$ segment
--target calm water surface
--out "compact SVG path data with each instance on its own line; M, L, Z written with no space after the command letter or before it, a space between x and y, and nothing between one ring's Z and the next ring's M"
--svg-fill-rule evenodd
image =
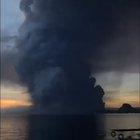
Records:
M1 117L1 140L27 140L28 138L28 130L29 126L28 125L27 116L17 116L5 115ZM116 140L113 138L111 138L110 133L110 129L127 129L136 128L140 128L140 114L106 114L104 117L104 121L106 132L106 139L109 140ZM126 134L129 135L137 135L137 133L140 133L140 132L130 132Z
M27 140L28 130L28 122L26 117L25 116L21 116L11 115L13 116L7 115L9 116L5 115L1 117L1 140Z
M140 128L140 114L133 114L129 113L131 114L109 114L105 115L104 120L105 118L105 123L106 133L107 137L105 138L108 140L117 140L117 137L116 139L111 137L110 132L111 132L110 129L135 129ZM127 136L131 136L140 140L140 137L138 138L137 134L140 134L140 131L136 132L124 132L125 137Z

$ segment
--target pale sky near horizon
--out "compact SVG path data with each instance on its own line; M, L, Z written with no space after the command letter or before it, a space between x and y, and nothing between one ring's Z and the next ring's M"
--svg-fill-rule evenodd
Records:
M121 77L121 81L120 78L118 81L118 72L112 71L110 72L106 72L100 73L96 75L97 80L97 84L101 84L105 90L106 94L105 98L104 99L106 103L106 107L118 107L122 105L122 103L129 103L134 106L140 106L140 95L139 82L140 84L139 77L139 73L123 73ZM1 9L2 13L1 16L2 22L1 29L2 35L10 36L14 36L18 34L18 29L24 20L24 17L22 12L20 11L19 6L19 1L21 0L1 0ZM1 83L1 100L6 102L2 102L4 105L1 104L1 106L7 107L19 106L23 105L21 103L28 105L29 105L30 99L29 94L28 96L26 87L23 87L17 83L15 83L12 81L7 80L3 80ZM7 49L8 53L9 53L13 53L14 49L11 49L10 52L9 51L9 49ZM13 102L13 100L18 102L13 105L12 100ZM14 44L11 44L11 48L12 46ZM121 84L119 86L118 82L119 83ZM2 48L4 47L6 46L2 46ZM11 105L10 103L11 100Z

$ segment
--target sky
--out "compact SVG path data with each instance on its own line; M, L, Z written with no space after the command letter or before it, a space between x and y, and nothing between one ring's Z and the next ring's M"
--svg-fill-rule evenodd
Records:
M27 88L22 86L21 85L18 79L18 77L14 69L14 64L17 57L16 57L18 52L17 52L14 41L16 36L18 35L18 29L23 22L24 21L24 17L23 13L19 10L19 1L21 0L1 0L1 16L2 22L0 32L1 30L3 40L1 41L2 59L2 63L1 61L2 66L1 93L1 107L4 108L9 108L25 106L30 106L31 104L31 100L27 92ZM94 75L97 79L97 84L100 84L104 89L106 94L104 98L105 104L106 102L106 107L119 107L124 103L128 103L136 107L136 106L140 106L140 101L139 76L139 71L135 71L131 72L127 71L128 72L122 71L124 72L118 71L113 70L111 71L103 71Z
M1 77L3 77L4 74L6 78L2 78L1 80L1 107L4 108L9 108L25 106L29 106L31 103L30 104L30 99L27 93L25 92L27 91L26 87L23 87L21 86L17 83L15 83L14 79L16 76L13 65L14 61L10 61L11 58L13 60L17 52L16 51L14 40L15 39L13 38L18 35L18 29L24 20L24 17L22 13L19 8L19 4L20 0L1 0L1 30L0 28L1 33L1 37L4 38L2 42L1 40L1 55L2 59L1 66L2 73ZM10 39L6 39L10 37L14 37ZM13 75L13 76L10 80L11 75Z

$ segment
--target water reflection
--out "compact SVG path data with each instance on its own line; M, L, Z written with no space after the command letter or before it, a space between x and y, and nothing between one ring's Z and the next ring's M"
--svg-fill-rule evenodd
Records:
M0 139L3 140L27 140L28 136L28 124L27 117L23 116L11 115L3 115L5 116L1 116L1 123L0 127L1 125L0 132Z
M95 140L97 136L97 126L95 120L97 121L98 120L88 116L47 116L29 115L31 116L22 115L18 116L14 115L4 115L6 116L1 116L1 134L0 139L3 140L53 140L57 140L62 139L60 140L66 139L64 140L75 139L72 137L82 140L82 139L86 140L91 139ZM106 140L117 140L117 137L113 138L110 133L111 131L109 130L114 129L125 129L136 128L140 128L140 114L107 114L103 116L104 118L105 127L106 135ZM127 137L128 136L136 136L140 138L140 131L138 132L126 132L123 134ZM100 127L102 128L103 125L101 123Z
M91 140L95 139L94 140L98 139L97 136L97 130L95 118L92 116L55 116L37 115L33 115L29 116L29 133L28 140Z

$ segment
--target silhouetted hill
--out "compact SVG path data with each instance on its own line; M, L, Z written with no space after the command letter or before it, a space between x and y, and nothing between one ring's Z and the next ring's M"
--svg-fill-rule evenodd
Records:
M132 107L130 104L124 103L119 109L115 108L108 108L106 109L106 113L140 113L140 107Z
M118 112L123 113L135 112L135 108L133 108L130 104L124 103L118 110Z

